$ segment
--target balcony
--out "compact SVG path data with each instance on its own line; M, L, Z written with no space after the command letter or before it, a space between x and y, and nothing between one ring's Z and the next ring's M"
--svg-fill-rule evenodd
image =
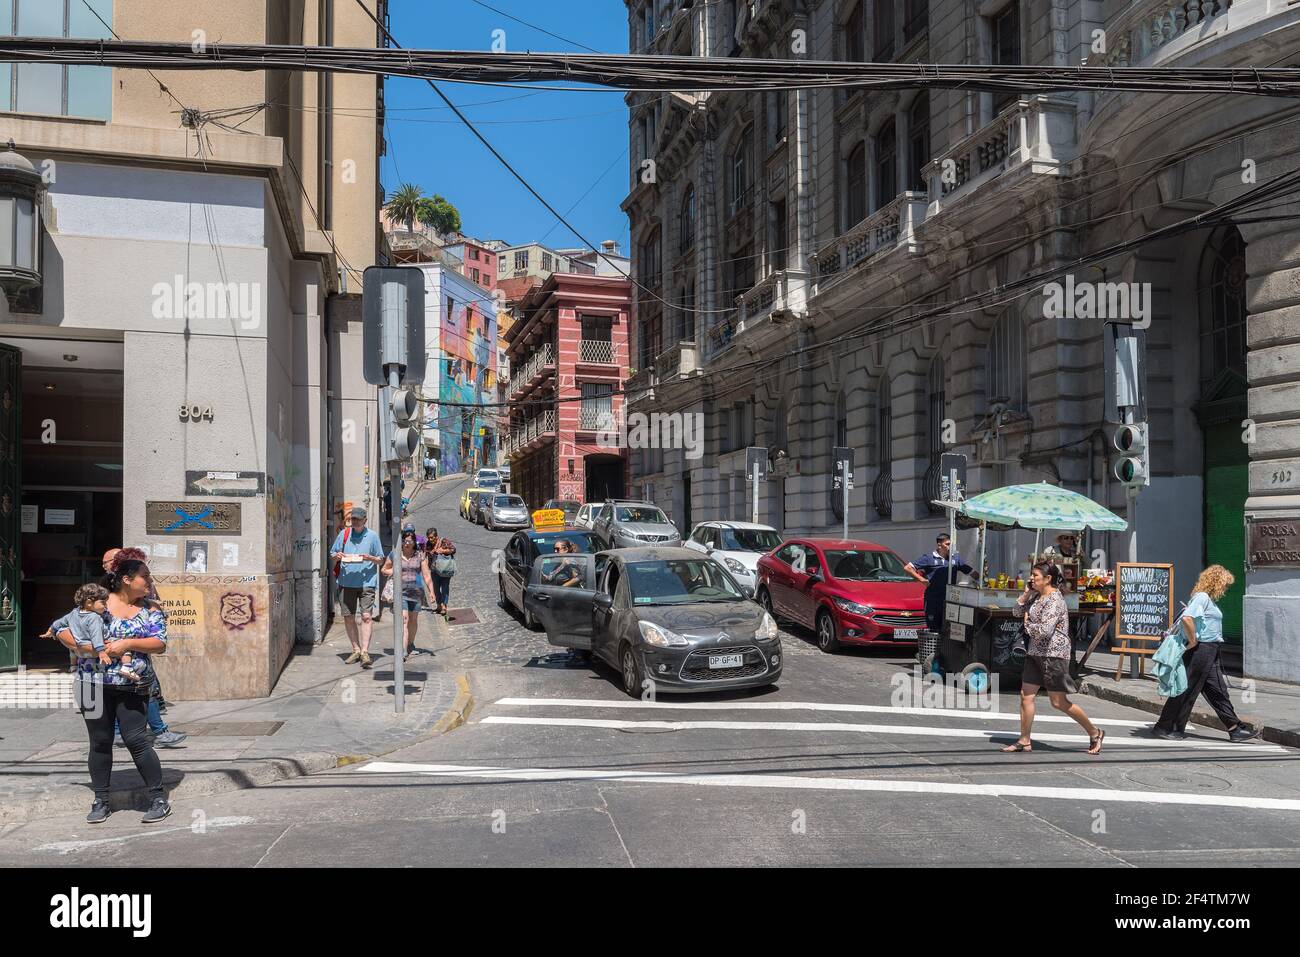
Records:
M601 400L585 400L580 405L579 428L584 431L617 432L617 420L611 408L609 399Z
M430 232L418 230L395 229L386 233L385 237L394 262L399 263L440 263L446 268L457 273L463 273L464 267L463 260L447 251Z
M911 252L919 252L920 245L915 232L927 215L925 194L910 191L903 193L817 252L812 258L818 292L824 291L861 263L881 252L901 248Z
M557 414L555 409L548 409L521 423L502 436L501 448L509 455L529 451L547 437L554 437L557 426Z
M1075 151L1075 109L1072 100L1045 95L1036 95L1020 99L984 127L932 162L925 170L930 202L926 216L932 217L993 180L1018 185L1034 175L1059 175Z
M609 340L594 340L582 339L579 343L579 362L586 364L596 364L613 365L617 364L613 342Z
M548 342L543 344L525 361L522 366L511 371L511 380L507 395L508 400L529 390L546 371L554 371L556 362L553 344Z
M659 355L654 362L654 373L657 383L693 374L697 369L696 350L694 341L684 340Z
M736 299L738 314L737 334L766 318L787 315L793 312L801 313L805 310L807 273L793 270L784 270L771 273L747 292Z
M1205 26L1233 6L1232 0L1186 0L1180 3L1173 0L1138 0L1106 27L1106 36L1116 40L1101 60L1101 65L1112 67L1144 66L1171 42L1193 31L1204 36Z

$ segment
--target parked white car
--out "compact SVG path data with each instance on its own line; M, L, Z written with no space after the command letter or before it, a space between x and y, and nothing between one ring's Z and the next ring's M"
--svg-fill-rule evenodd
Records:
M780 546L783 540L780 534L770 526L745 522L711 521L697 524L684 544L688 548L704 553L719 561L744 589L752 596L757 584L757 563L762 556Z
M603 503L587 503L582 505L573 521L574 527L590 530L594 530L594 521L597 514Z

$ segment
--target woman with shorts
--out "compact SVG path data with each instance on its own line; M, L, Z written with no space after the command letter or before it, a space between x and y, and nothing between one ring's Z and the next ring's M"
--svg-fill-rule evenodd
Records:
M415 650L414 644L418 623L418 613L427 600L427 595L434 591L424 556L417 547L417 535L414 529L404 529L402 535L400 551L389 556L381 572L389 576L394 575L395 558L400 557L401 569L400 582L405 632L405 647L404 660L408 659Z

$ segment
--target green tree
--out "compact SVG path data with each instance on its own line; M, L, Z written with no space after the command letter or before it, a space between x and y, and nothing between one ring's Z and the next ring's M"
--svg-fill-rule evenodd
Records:
M461 227L461 217L456 207L439 194L428 198L419 199L419 206L416 216L424 224L430 226L442 235L458 232Z
M424 221L421 216L422 204L428 202L419 186L408 183L400 186L390 197L384 208L393 220L405 223L408 230L413 231L415 219L419 218Z

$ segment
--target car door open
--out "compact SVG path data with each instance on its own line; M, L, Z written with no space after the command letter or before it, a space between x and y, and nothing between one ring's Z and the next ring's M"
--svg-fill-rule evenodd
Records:
M591 650L593 637L593 612L595 589L595 555L572 553L544 555L536 559L524 599L546 631L548 642L554 645L582 650Z

